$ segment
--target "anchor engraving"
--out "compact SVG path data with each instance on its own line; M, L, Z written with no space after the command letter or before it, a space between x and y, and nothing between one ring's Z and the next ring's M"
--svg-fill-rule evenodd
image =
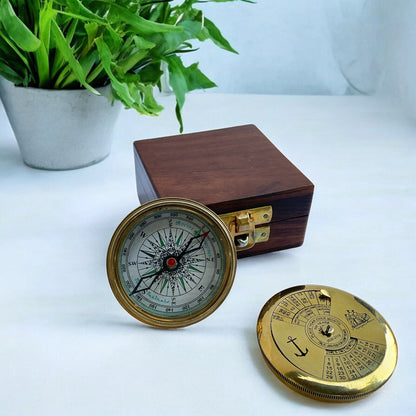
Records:
M290 336L288 336L288 340L287 343L292 343L297 349L300 353L300 354L295 353L296 356L301 357L306 356L308 352L308 348L305 349L305 352L303 352L300 348L295 342L295 340L298 338L293 338Z

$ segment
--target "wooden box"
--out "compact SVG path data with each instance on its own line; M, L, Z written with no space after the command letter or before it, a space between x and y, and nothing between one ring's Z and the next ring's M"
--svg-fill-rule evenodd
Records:
M300 246L303 242L314 189L312 182L304 175L253 125L246 125L236 127L168 137L136 141L134 144L137 190L141 204L160 197L181 197L199 201L220 214L271 205L273 213L270 224L270 234L267 242L256 243L252 248L238 252L238 256L242 257Z

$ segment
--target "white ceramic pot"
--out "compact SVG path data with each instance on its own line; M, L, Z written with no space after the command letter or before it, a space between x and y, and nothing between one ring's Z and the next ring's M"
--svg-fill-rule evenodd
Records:
M50 90L34 88L17 87L12 83L0 77L0 95L21 152L24 162L31 167L52 170L64 170L85 167L99 162L109 155L111 148L113 129L121 107L118 101L113 106L105 96L97 96L84 89L76 90ZM99 92L105 95L111 87L105 87Z

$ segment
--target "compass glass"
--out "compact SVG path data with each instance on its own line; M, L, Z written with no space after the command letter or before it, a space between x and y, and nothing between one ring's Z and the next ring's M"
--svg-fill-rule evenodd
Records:
M205 207L192 201L164 199L145 204L125 219L116 232L110 245L108 259L108 267L110 282L115 295L125 309L138 319L155 326L178 327L188 325L202 319L216 309L223 300L231 287L235 271L235 250L228 232L218 217Z

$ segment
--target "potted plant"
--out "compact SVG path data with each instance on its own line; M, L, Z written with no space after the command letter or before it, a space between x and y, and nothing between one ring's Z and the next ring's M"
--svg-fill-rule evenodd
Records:
M194 6L199 0L183 0L175 3L168 0L0 0L0 94L17 139L25 163L31 166L49 169L69 169L88 165L103 159L110 152L110 143L105 144L103 138L110 135L106 122L114 122L116 115L110 115L110 104L100 96L105 96L145 115L157 115L162 109L153 95L154 87L160 87L163 65L167 67L170 85L176 97L176 115L182 132L181 112L186 93L192 90L216 86L199 70L197 62L187 67L182 62L181 55L195 50L191 42L210 40L219 47L231 52L235 51L213 22ZM217 2L234 0L207 0ZM98 134L92 132L98 126ZM86 141L93 138L91 145Z

